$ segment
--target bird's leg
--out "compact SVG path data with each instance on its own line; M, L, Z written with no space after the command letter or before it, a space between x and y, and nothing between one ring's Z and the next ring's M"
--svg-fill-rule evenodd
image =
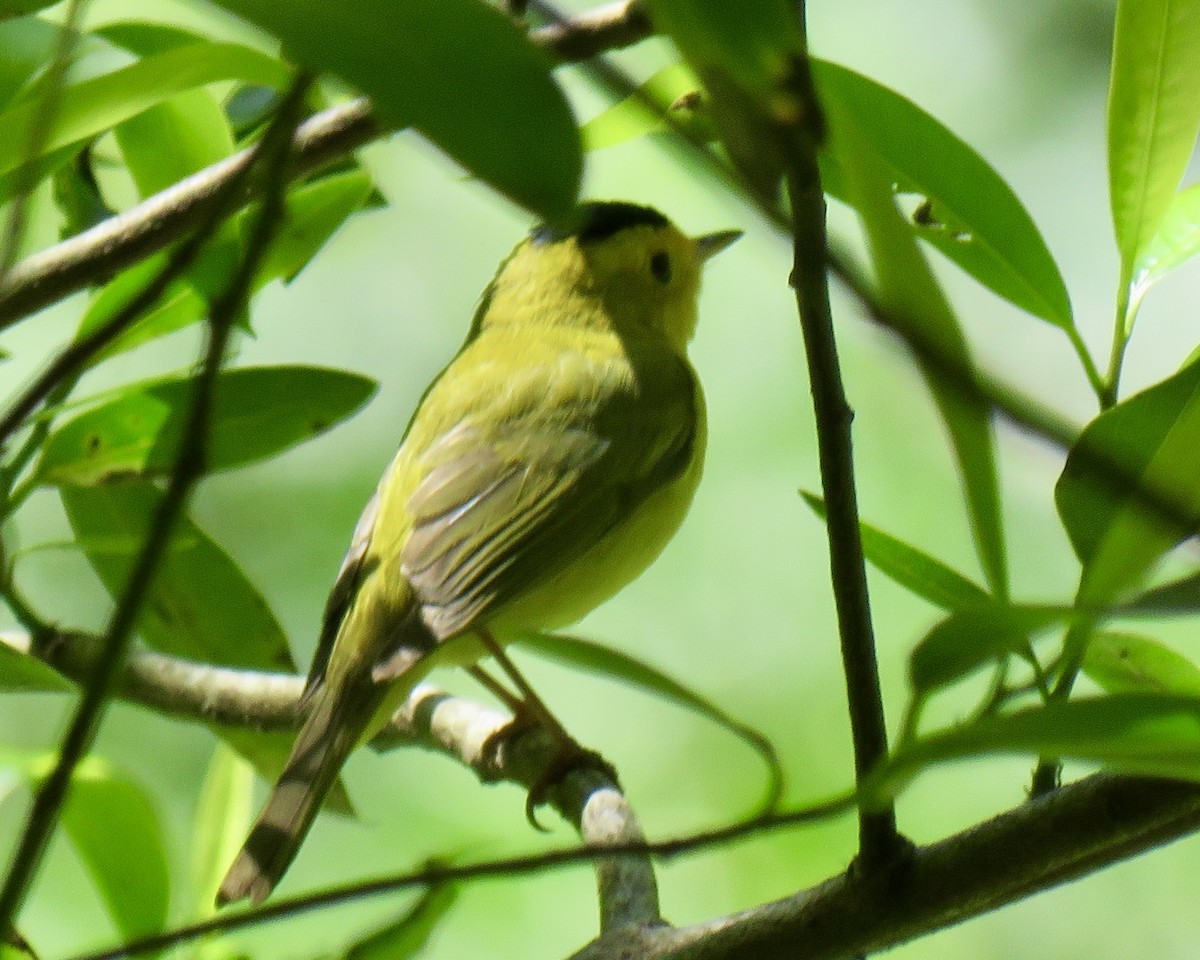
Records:
M582 767L599 768L616 781L616 771L599 753L584 748L570 736L561 723L548 708L504 651L502 646L489 631L481 629L478 634L484 646L517 688L520 696L516 697L496 680L480 668L473 669L472 673L482 684L507 705L512 712L518 729L533 722L545 729L555 742L556 752L537 781L530 789L526 805L527 820L537 829L543 829L535 817L535 808L545 801L547 792L569 771Z

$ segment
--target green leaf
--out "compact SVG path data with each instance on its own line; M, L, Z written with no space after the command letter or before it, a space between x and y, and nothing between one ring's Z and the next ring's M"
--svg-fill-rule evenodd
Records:
M211 417L206 470L221 471L271 457L328 429L360 408L375 390L376 382L356 374L321 368L299 366L233 369L219 375ZM131 477L152 478L168 475L174 464L193 395L193 377L146 381L129 387L114 398L80 415L54 432L46 442L36 475L42 484L96 486Z
M166 924L169 901L169 874L166 853L156 812L142 789L101 759L88 756L76 770L62 818L67 833L88 870L123 938L130 939L160 931Z
M1024 654L1028 649L1031 635L1070 619L1073 614L1071 608L990 604L955 611L932 628L912 652L909 665L910 683L918 698L956 682L985 664L1012 654Z
M1129 307L1128 286L1134 274L1134 265L1159 229L1192 154L1200 126L1200 35L1200 4L1195 0L1120 0L1117 9L1108 110L1108 139L1110 194L1117 245L1121 255L1122 305ZM1132 324L1132 312L1125 312L1126 335Z
M398 126L411 125L475 175L525 207L551 220L563 216L574 207L582 166L579 133L564 96L551 77L549 61L502 11L475 0L361 0L332 4L316 0L298 0L282 5L272 0L219 0L220 5L281 38L289 56L313 68L333 72L370 96L383 122Z
M58 692L72 689L72 684L53 669L32 655L19 652L0 640L0 691L21 691Z
M1200 444L1200 364L1192 363L1166 380L1102 413L1085 428L1069 455L1054 492L1061 520L1085 569L1079 592L1080 603L1099 607L1141 580L1164 554L1193 530L1200 513L1200 465L1194 456Z
M0 22L0 107L6 107L36 72L44 68L51 58L55 47L58 28L53 24L37 17L24 17Z
M1051 756L1101 764L1108 769L1129 774L1200 780L1200 698L1141 693L1128 693L1064 701L1060 700L1008 714L995 714L900 746L887 765L872 778L865 792L876 800L895 793L921 769L939 763L987 753Z
M864 131L851 106L832 94L825 99L831 130L829 147L845 177L846 192L863 223L877 280L877 298L900 332L918 347L917 358L950 436L962 481L972 535L990 591L1003 599L1008 593L1007 564L992 427L988 409L975 397L966 394L938 372L947 367L971 373L972 363L964 335L909 226L897 211L891 187L892 174Z
M103 38L115 46L125 49L141 58L146 58L179 47L209 42L211 38L195 30L186 28L180 25L137 20L108 23L94 31L95 35Z
M114 133L140 195L144 198L171 186L180 180L231 155L234 151L234 142L224 113L214 96L204 88L183 92L148 109L117 126Z
M362 208L372 193L373 184L369 175L361 169L352 169L325 177L290 191L286 199L286 220L267 252L255 282L255 289L259 289L272 279L281 278L289 282L299 274L351 214Z
M192 917L203 918L215 913L215 896L225 873L240 849L250 828L253 813L254 769L230 748L219 742L215 746L199 795L192 838L191 867L193 904Z
M185 516L177 523L175 536L189 544L186 548L168 550L152 584L139 625L140 634L153 648L184 658L234 667L295 672L284 634L265 601L226 552ZM59 490L72 528L85 546L86 557L114 599L122 595L137 552L149 531L152 517L163 495L149 483L122 483L93 488L64 487ZM123 538L136 545L128 554L89 551L88 542L120 542Z
M304 268L348 216L360 208L370 195L371 184L367 173L353 170L331 175L289 190L286 200L286 217L256 274L251 290L254 294L278 277L290 281ZM154 305L94 358L94 364L196 323L207 317L208 301L190 280L175 281ZM163 269L168 255L158 254L126 270L109 282L93 301L80 325L79 336L87 334L112 318ZM253 209L240 212L228 227L228 236L238 237Z
M203 43L171 50L105 74L63 87L54 125L36 158L26 156L27 135L31 123L37 123L42 106L36 98L0 112L0 176L0 183L6 191L13 182L11 174L37 159L79 144L184 91L218 81L236 79L279 87L286 86L290 74L281 63L257 51L239 45Z
M583 125L581 133L585 150L592 151L613 146L650 134L665 132L671 128L663 117L669 112L679 123L695 123L697 132L704 140L716 139L716 132L703 115L672 108L682 98L701 90L701 82L685 64L679 63L658 71L639 87L637 92L605 110Z
M901 95L853 71L830 62L814 60L814 80L823 99L836 98L840 108L855 116L859 134L868 141L887 167L896 193L915 195L928 202L921 219L907 226L982 284L1020 308L1065 330L1073 330L1072 310L1065 282L1042 236L1022 203L1001 176L974 150L933 117ZM838 167L824 178L827 189L841 200L856 203L846 190L847 172L842 168L851 158L825 158Z
M938 607L948 610L982 606L991 602L991 596L972 580L935 558L865 522L859 523L865 557L874 566L901 586ZM801 496L817 516L823 520L827 517L824 500L816 494L801 490Z
M457 889L450 885L434 886L422 894L416 903L399 918L351 944L342 954L342 960L405 960L418 956L439 924L457 901Z
M1184 694L1200 698L1200 668L1190 659L1151 638L1131 633L1097 632L1090 641L1083 665L1085 674L1108 693L1147 692Z
M715 704L654 667L624 653L580 637L539 632L522 632L516 636L520 646L531 652L592 674L619 680L697 713L728 731L752 748L767 765L769 776L768 788L763 801L763 809L768 810L775 808L783 788L783 770L774 745L759 732L739 722Z
M1200 253L1200 184L1196 184L1175 195L1166 210L1156 231L1138 253L1130 281L1128 312L1135 314L1148 290L1171 271Z

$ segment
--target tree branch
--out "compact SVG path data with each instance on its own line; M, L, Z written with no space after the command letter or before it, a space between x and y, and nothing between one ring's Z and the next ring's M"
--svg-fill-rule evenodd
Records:
M121 699L182 720L266 731L296 730L303 718L299 707L305 683L302 676L217 667L140 649L132 650L114 679L113 692ZM508 736L509 717L484 705L448 694L428 684L418 685L371 745L379 752L411 745L441 753L471 769L484 782L506 781L528 790L537 785L557 754L558 744L541 728L521 729ZM582 768L570 772L549 792L548 801L591 847L636 847L645 840L636 814L615 783L602 771ZM626 855L596 858L602 933L626 925L658 923L657 889L652 864L646 856ZM41 661L68 679L84 685L94 675L102 653L102 638L81 632L63 631L36 638L20 633L0 633L0 644Z
M251 151L243 151L186 179L86 231L30 257L14 267L0 289L0 331L9 325L161 250L195 229L230 182L240 178L251 161ZM650 35L649 23L637 0L621 0L568 21L532 31L529 38L558 62L572 62L604 51L631 45ZM374 119L368 100L360 99L331 108L311 118L297 129L286 177L295 180L387 133ZM257 192L253 183L242 186L236 202L240 207L250 202Z

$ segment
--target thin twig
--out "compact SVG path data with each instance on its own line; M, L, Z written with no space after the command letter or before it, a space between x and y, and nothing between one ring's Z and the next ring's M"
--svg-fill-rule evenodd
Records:
M172 473L105 635L103 651L81 697L60 748L56 764L37 791L0 895L0 932L9 932L55 826L75 768L92 742L111 689L158 567L194 485L204 471L208 428L214 394L230 331L237 315L244 304L256 269L283 217L283 195L286 183L282 173L310 77L299 76L282 102L278 115L264 134L259 149L266 185L262 207L243 258L223 294L213 304L210 312L208 342Z
M830 303L827 271L826 210L817 159L822 124L820 110L805 60L796 64L796 86L804 104L801 123L789 138L787 181L793 220L794 268L791 276L803 334L817 434L821 480L826 505L830 568L852 732L856 776L859 784L887 758L888 746L858 514L851 427L853 416L843 388ZM903 845L897 833L894 808L890 805L878 810L859 812L859 864L868 871L892 862Z

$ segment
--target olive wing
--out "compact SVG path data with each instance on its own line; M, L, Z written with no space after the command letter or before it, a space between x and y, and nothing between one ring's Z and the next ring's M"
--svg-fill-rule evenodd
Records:
M587 552L661 486L677 477L691 461L697 421L695 381L685 361L665 349L621 359L620 375L600 371L592 383L576 384L569 397L556 396L554 404L506 398L507 419L497 420L484 413L455 424L429 446L422 458L428 468L406 504L413 527L401 551L402 570L420 602L422 620L439 640L465 631ZM532 376L511 389L546 392L546 379Z

